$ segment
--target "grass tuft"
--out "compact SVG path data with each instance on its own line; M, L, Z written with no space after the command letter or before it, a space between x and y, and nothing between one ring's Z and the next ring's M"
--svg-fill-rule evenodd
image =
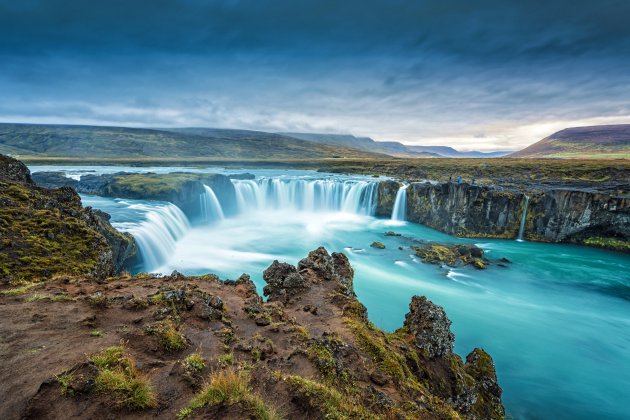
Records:
M196 410L205 407L209 407L216 406L220 404L231 405L239 404L243 408L249 412L252 418L260 420L278 420L281 418L275 410L266 405L260 396L253 393L249 386L250 378L249 374L243 371L238 371L234 369L216 371L211 377L209 382L204 387L191 401L188 406L179 411L178 417L180 420L189 417Z
M341 393L332 387L322 384L318 382L295 375L289 375L281 379L291 384L297 394L304 398L305 402L312 407L311 408L320 412L322 418L341 419L358 418L380 418L375 413L369 412L359 404L354 404L350 398L346 395Z
M188 344L186 338L178 331L174 322L170 320L165 320L147 328L147 333L156 336L164 349L169 352L176 352L184 349Z
M224 367L230 366L234 364L234 357L233 353L228 353L226 354L220 355L217 360L220 365Z
M88 359L98 368L98 373L95 380L95 386L97 391L108 394L112 394L116 403L133 410L139 410L155 406L157 402L156 395L148 379L138 373L132 356L125 354L125 350L121 345L107 348L92 356Z
M51 302L62 302L74 300L72 298L65 294L54 295L44 294L34 294L26 299L26 302L32 302L44 300L47 300Z
M0 295L5 296L16 296L21 295L26 293L31 289L35 287L40 285L40 283L28 283L21 286L15 288L2 291L0 291Z
M198 373L202 371L206 364L205 360L200 353L196 352L191 354L184 359L182 363L185 369L193 372Z

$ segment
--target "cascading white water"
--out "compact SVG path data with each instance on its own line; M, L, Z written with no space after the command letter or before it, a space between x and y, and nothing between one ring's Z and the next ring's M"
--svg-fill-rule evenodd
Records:
M406 198L408 185L402 185L399 189L396 195L391 218L393 220L402 221L406 220Z
M221 205L216 195L210 186L204 185L205 191L200 198L202 220L205 222L210 222L224 219L224 213Z
M525 195L524 198L524 208L522 214L517 241L523 241L524 230L526 221L527 210L528 208L529 197Z
M338 211L368 215L373 215L376 207L377 191L377 183L365 181L348 180L344 181L270 178L263 178L256 180L232 180L236 193L236 200L238 212L243 213L250 211L283 209L281 210L307 211Z
M155 269L162 265L173 252L175 249L177 240L183 237L190 229L190 225L186 216L178 207L173 204L167 204L156 206L150 206L139 204L135 204L129 207L134 208L145 212L145 220L136 225L129 228L128 232L134 236L140 252L145 270L150 271Z

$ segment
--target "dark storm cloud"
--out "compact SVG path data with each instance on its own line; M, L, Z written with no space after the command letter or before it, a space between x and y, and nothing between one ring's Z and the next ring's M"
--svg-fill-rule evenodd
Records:
M6 120L107 123L138 125L196 125L237 126L241 128L349 131L382 139L434 142L447 141L466 147L468 142L487 148L515 147L536 140L524 127L541 123L590 121L596 118L622 119L630 116L630 77L626 70L630 64L630 1L440 1L329 1L270 1L132 0L84 1L38 0L0 1L0 118Z

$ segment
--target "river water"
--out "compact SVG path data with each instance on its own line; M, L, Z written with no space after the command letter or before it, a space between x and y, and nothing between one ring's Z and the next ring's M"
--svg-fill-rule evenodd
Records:
M412 295L425 295L435 303L444 307L453 324L456 352L464 356L475 347L481 347L493 355L508 414L518 419L555 418L559 419L628 418L628 403L630 396L630 256L577 246L498 240L479 240L455 238L417 224L373 217L377 189L372 178L329 175L305 171L247 170L258 177L254 180L233 180L236 192L236 207L229 215L214 194L208 191L201 198L202 220L188 220L181 210L169 203L97 197L82 195L83 203L110 213L114 227L135 234L144 259L142 270L169 273L174 269L189 275L213 272L224 278L235 278L244 272L250 274L261 292L264 285L261 272L275 259L295 264L311 250L322 245L330 251L346 252L355 270L355 290L368 309L370 319L381 328L392 331L401 326ZM473 243L483 248L490 259L508 258L512 262L506 269L495 264L482 271L467 267L451 269L421 263L408 248L413 238L448 243ZM140 170L132 167L31 167L31 171L62 170L77 178L87 170L97 173ZM192 171L234 173L239 171L218 169L142 168L146 172ZM384 250L369 247L374 240L386 245ZM403 236L383 236L390 229Z

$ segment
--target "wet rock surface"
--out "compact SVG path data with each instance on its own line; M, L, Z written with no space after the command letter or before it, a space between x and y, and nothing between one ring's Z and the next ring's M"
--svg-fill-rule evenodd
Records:
M404 325L415 337L414 344L430 358L450 356L453 352L454 340L454 336L450 329L451 322L442 307L434 304L423 296L413 296L409 307L410 311L406 314Z
M485 269L490 262L484 256L484 250L474 245L465 245L463 244L457 245L431 244L422 246L411 246L416 254L424 262L439 265L444 264L451 267L470 265L478 269Z
M395 201L395 197L397 192L400 187L400 183L395 181L389 180L379 182L377 200L376 215L383 217L390 217L392 213Z

